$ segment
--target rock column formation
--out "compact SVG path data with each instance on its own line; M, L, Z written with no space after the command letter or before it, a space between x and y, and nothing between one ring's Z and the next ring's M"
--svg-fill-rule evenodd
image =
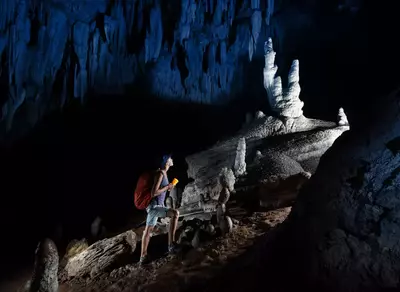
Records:
M239 140L236 152L236 156L234 166L235 176L237 177L243 175L246 171L246 164L245 160L246 156L246 143L245 138L244 138L239 139Z
M293 60L288 77L288 88L284 89L282 87L282 81L280 76L275 76L278 69L275 63L275 57L276 53L274 52L271 38L269 38L265 45L265 57L264 80L264 86L267 92L271 109L279 116L287 118L300 118L303 114L302 110L304 103L299 99L300 91L301 91L299 83L299 60Z
M237 134L230 138L219 142L208 150L185 157L188 164L188 176L196 180L187 185L182 196L182 206L196 205L199 200L201 194L207 194L211 197L215 197L219 192L218 176L222 168L232 168L237 172L245 162L249 153L254 153L258 150L262 150L262 154L266 153L271 157L285 157L282 161L294 161L301 164L308 171L315 168L320 156L326 151L341 134L349 129L347 119L342 108L339 112L338 122L331 122L307 118L303 114L302 108L304 103L300 100L299 69L299 62L294 59L288 77L288 87L283 89L280 77L276 75L278 69L275 63L275 53L270 38L265 44L265 65L263 73L264 79L264 84L271 107L274 112L274 116L267 116L259 110L255 115L255 119L245 125ZM282 138L278 139L278 136L283 136L287 134L293 134ZM243 142L246 148L243 152ZM309 167L311 161L313 167Z
M57 249L53 241L49 239L45 239L44 241L40 242L37 248L36 253L35 263L33 275L30 286L29 292L58 292L58 274L59 258Z

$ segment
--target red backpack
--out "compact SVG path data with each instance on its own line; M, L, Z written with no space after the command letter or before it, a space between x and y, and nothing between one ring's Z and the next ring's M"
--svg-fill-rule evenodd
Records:
M142 210L147 208L150 203L152 199L152 197L151 193L154 181L154 172L148 171L149 172L145 172L139 177L134 194L134 203L137 209Z

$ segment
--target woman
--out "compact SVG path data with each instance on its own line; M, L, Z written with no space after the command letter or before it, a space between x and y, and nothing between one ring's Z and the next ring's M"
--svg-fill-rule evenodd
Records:
M157 222L158 218L163 218L167 217L171 218L170 222L168 238L168 250L171 254L177 251L177 245L175 242L175 235L179 214L178 210L165 207L164 203L166 195L166 192L172 190L175 186L168 181L167 173L170 167L173 166L173 161L170 155L164 155L162 159L161 166L156 172L152 192L152 199L149 205L146 209L147 213L146 224L142 239L142 246L140 262L142 264L148 262L147 250L150 239L150 236Z

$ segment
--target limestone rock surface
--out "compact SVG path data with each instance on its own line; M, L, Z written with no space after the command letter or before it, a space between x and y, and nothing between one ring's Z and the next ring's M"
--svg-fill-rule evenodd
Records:
M329 287L330 291L385 291L381 289L393 289L400 286L400 226L399 222L400 198L400 90L380 101L374 109L374 114L354 129L342 135L321 159L318 169L307 186L301 191L290 216L290 231L299 249L303 249L300 263L307 272L308 284L313 282L321 285L317 288L323 290Z

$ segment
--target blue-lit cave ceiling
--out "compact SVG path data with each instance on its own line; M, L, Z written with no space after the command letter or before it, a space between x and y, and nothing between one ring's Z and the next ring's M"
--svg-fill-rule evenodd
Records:
M294 2L286 0L188 0L176 1L147 0L123 1L99 0L94 1L76 0L67 1L61 0L2 0L0 4L0 88L2 92L0 99L2 132L9 132L18 115L24 129L33 126L47 112L64 107L70 100L77 99L83 102L88 94L132 94L126 88L140 88L143 92L166 99L209 104L224 104L239 96L266 95L262 85L263 47L268 36L272 37L283 68L288 70L295 50L309 41L307 35L318 29L314 11L346 9L352 13L357 11L357 1L346 1L344 6L338 6L337 1L320 2L316 1L306 1Z

